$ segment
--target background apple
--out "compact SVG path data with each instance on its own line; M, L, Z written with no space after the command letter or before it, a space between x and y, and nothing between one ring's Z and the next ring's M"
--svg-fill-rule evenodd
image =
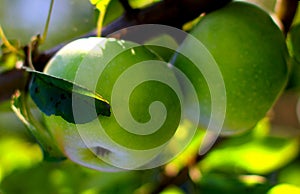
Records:
M196 26L189 32L200 41L209 51L214 58L222 74L226 89L227 106L223 130L224 133L240 131L254 127L259 120L264 117L266 113L271 107L282 91L287 81L289 68L287 62L288 58L288 54L283 34L272 20L268 13L255 5L243 2L233 2L214 12L205 15ZM210 118L211 108L210 89L207 84L205 78L194 64L181 55L177 55L174 65L186 73L193 83L198 95L200 103L201 115L200 122L206 126ZM200 51L196 50L190 46L194 40L187 38L180 49L198 55Z

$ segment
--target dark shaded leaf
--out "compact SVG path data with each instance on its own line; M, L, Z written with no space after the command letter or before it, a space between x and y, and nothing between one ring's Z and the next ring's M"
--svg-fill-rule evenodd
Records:
M29 91L31 96L33 100L43 113L49 116L53 114L61 117L67 121L72 123L76 123L80 124L89 122L95 119L100 115L106 116L110 116L110 106L108 102L104 98L97 94L83 87L73 83L67 80L50 75L40 72L29 69L25 69L32 74L31 81L29 87Z

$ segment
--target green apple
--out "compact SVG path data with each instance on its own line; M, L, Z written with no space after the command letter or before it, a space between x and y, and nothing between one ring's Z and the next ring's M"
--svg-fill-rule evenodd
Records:
M154 76L161 76L163 80L177 80L174 74L160 58L145 47L132 42L107 38L95 38L81 39L71 42L60 50L50 61L43 72L51 75L68 80L96 92L109 102L111 106L111 117L101 116L91 122L80 124L69 123L58 116L44 116L46 124L53 134L64 153L72 160L83 165L100 170L110 171L124 169L135 169L147 164L152 159L156 157L176 131L178 127L181 115L181 109L179 99L174 90L169 86L160 82L160 78ZM74 115L80 116L80 110L75 109L77 104L73 104Z
M197 39L187 38L181 46L180 51L184 51L192 56L201 55L201 51L197 50L192 46L195 40L204 45L211 54L215 61L222 75L226 91L226 111L225 118L222 130L223 133L230 133L249 129L255 126L258 121L264 116L274 103L286 85L289 69L287 62L288 58L288 54L283 34L268 14L260 8L250 3L234 1L222 8L208 14L204 16L194 28L189 33ZM212 104L210 90L206 81L206 77L199 70L199 68L189 60L189 56L176 55L174 65L186 74L191 80L198 94L198 99L200 104L201 114L200 123L206 126L211 118L211 106ZM205 62L199 65L205 66ZM217 85L222 83L214 83Z

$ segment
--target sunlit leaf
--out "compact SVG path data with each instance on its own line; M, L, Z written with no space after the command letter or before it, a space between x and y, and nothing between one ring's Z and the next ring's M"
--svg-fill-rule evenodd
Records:
M91 3L96 6L96 7L100 12L98 17L97 26L97 36L100 37L101 35L102 28L105 14L106 12L106 10L110 2L110 0L90 0Z
M299 194L300 192L300 187L294 186L295 185L285 184L280 184L275 186L266 194L285 194L283 193L290 194Z
M14 170L20 169L24 169L28 168L41 161L42 159L42 154L39 146L35 144L32 144L28 142L23 139L15 137L1 137L0 144L0 173L0 183L1 181L1 173L3 178L4 177L9 174Z
M90 0L91 4L95 5L99 2L103 0Z
M184 190L183 192L180 188L174 186L172 187L166 188L165 190L160 193L161 194L184 194Z
M110 106L108 102L99 95L81 86L75 84L63 79L36 71L28 69L26 70L32 74L31 82L29 88L30 94L33 100L42 112L49 116L53 114L61 117L67 121L73 123L86 123L91 121L95 119L100 115L106 116L110 116ZM74 118L73 111L73 106L76 106L76 110L80 110L80 115Z
M257 134L254 129L254 132L237 137L233 137L224 142L210 153L201 163L202 170L222 169L228 171L233 171L238 172L238 171L262 174L270 173L274 170L282 167L297 157L299 150L299 143L298 138L275 137L268 135L262 136Z
M19 47L19 43L17 41L11 40L10 42L10 46L14 48L16 50L12 51L2 42L2 44L0 41L0 73L13 69L16 65L17 61L19 60L20 56L23 56L23 51L19 49L18 51L17 48Z
M10 70L14 68L18 59L17 55L16 55L12 53L8 54L5 54L1 56L0 57L0 73L2 73L6 71Z
M158 2L163 0L129 0L129 2L133 9L134 8L142 8L148 6L153 3Z
M98 10L101 11L105 10L111 0L90 0L91 4L95 5Z
M4 33L4 32L1 25L0 26L0 73L7 71L15 67L18 57L24 57L24 55L23 51L20 46L18 41L9 41Z

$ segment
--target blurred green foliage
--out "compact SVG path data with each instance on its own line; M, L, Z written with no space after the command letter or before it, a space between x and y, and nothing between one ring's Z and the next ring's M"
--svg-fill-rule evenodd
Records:
M221 168L230 173L243 173L266 174L270 173L275 170L281 168L292 160L296 158L299 152L299 138L274 136L267 131L270 130L267 119L260 121L256 127L256 128L246 133L236 137L232 137L214 150L204 161L200 163L200 166L203 171L217 169Z
M256 193L261 194L269 192L277 194L279 191L277 184L288 184L291 191L299 187L299 174L300 170L299 159L299 142L293 137L280 137L274 136L271 132L269 123L267 119L260 122L255 129L244 134L232 137L220 144L203 160L198 164L199 178L192 180L187 180L181 187L169 186L163 193L202 193L206 194L223 193ZM1 136L0 143L0 187L3 192L9 194L18 193L27 194L43 193L47 194L56 193L78 193L82 194L115 193L146 193L154 187L158 183L161 172L160 168L143 171L135 171L112 173L96 171L79 166L67 160L62 162L48 162L42 161L42 153L39 146L25 133L18 133L21 131L14 131ZM203 136L203 132L199 131L190 145L180 156L166 166L166 169L177 171L187 164L198 151L199 145ZM13 122L18 122L13 114L9 118ZM2 108L0 118L2 120L3 113L7 112Z

